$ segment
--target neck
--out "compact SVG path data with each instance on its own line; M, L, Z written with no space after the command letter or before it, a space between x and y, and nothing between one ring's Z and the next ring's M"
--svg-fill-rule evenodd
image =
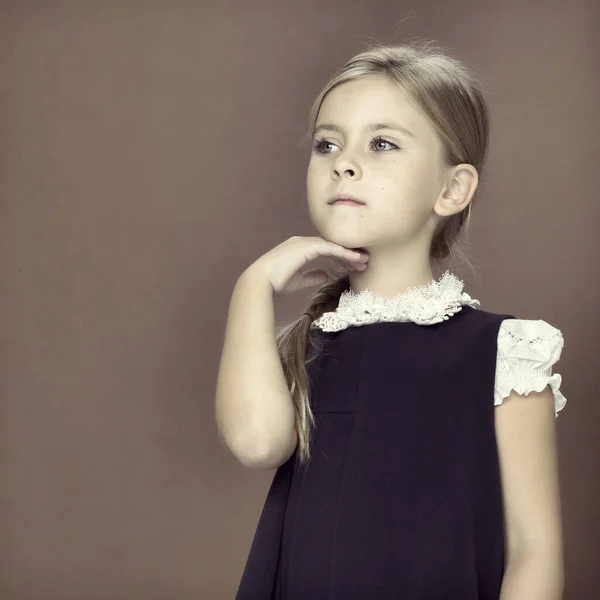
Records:
M350 289L357 294L366 289L381 297L394 297L407 291L413 287L429 284L435 280L428 257L421 254L398 256L390 255L386 256L382 251L377 252L369 252L369 260L367 268L363 271L354 271L349 273Z

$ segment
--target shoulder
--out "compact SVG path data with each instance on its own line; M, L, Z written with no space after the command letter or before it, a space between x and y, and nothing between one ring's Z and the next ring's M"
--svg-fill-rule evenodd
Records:
M506 318L500 324L497 339L497 357L494 405L501 405L509 395L526 395L532 392L542 392L549 385L546 395L552 395L556 417L567 401L559 389L563 379L559 373L553 373L553 368L560 358L564 345L564 338L561 330L541 319L528 319Z

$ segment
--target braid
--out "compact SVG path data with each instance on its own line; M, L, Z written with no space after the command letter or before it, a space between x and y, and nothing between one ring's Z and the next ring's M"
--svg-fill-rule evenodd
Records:
M321 287L312 299L308 308L304 311L303 315L308 316L312 322L318 318L324 313L335 309L338 304L341 294L350 287L349 277L346 273Z

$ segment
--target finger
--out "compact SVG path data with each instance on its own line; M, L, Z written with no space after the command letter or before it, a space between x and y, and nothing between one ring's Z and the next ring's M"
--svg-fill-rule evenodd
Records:
M367 259L368 255L347 248L336 243L317 238L319 243L307 245L303 244L302 249L304 253L305 262L309 262L316 259L320 256L327 256L331 258L335 258L340 259L349 263L363 264Z
M366 269L367 265L366 263L353 261L353 262L346 261L342 259L339 259L335 257L330 257L341 264L350 270L355 271L362 271Z
M350 263L340 258L335 257L331 257L334 261L340 264L348 270L350 270L354 271L355 267Z
M348 262L356 262L361 261L361 253L350 249L340 245L333 242L327 242L327 248L329 251L330 256L339 258Z

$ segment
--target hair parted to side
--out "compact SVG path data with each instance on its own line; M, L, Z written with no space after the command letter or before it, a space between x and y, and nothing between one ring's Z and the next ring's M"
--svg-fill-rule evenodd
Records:
M440 138L443 150L442 156L447 167L465 163L472 164L481 174L487 152L489 133L489 116L481 84L466 65L429 41L398 45L375 44L351 58L334 74L319 94L310 111L309 128L300 145L312 139L320 108L327 93L340 84L372 75L384 75L401 87L429 119ZM321 349L318 331L311 327L312 320L337 307L341 294L350 287L348 274L342 274L321 287L311 299L305 313L294 322L277 328L276 341L279 354L294 406L296 431L298 435L297 460L304 466L310 458L310 437L316 422L310 406L307 365L316 359ZM443 220L432 238L430 253L431 260L435 262L448 259L471 266L468 256L457 246L461 234L468 229L472 207L477 195L477 191L466 209Z

